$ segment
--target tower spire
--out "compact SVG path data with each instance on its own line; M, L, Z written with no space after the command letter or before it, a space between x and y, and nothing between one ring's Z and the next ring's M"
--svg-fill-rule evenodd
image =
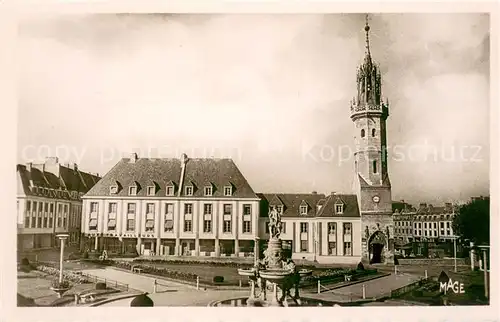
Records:
M367 13L365 16L365 28L364 26L365 34L365 43L366 41L365 48L365 59L367 62L372 60L371 59L370 49L369 34L370 29L369 22L369 16Z

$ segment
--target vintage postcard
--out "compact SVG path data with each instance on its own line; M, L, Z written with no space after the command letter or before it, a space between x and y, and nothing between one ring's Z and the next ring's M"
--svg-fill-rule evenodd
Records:
M371 307L417 307L469 306L490 310L496 301L494 235L490 235L494 196L490 187L493 151L490 125L497 112L493 112L490 91L492 72L492 16L489 10L476 10L472 4L469 10L433 10L388 12L358 8L295 12L223 12L140 12L117 10L113 12L32 12L16 20L17 128L16 184L17 266L15 285L18 308L88 308L85 312L99 309L141 307L269 308L328 307L340 312L342 307L354 307L359 315Z

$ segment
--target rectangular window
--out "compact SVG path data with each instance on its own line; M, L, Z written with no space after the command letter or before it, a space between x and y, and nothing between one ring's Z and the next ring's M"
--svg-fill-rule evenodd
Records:
M243 207L243 213L244 217L246 215L251 215L252 213L252 206L249 204L244 204Z
M67 214L68 212L68 205L66 204L64 204L64 213Z
M251 233L251 221L243 221L243 233Z
M186 220L185 218L184 223L184 232L192 232L192 221L190 220Z
M154 186L150 186L149 188L148 186L148 192L147 190L148 196L154 196L156 193L156 188Z
M446 233L449 237L451 235L450 231L451 230L447 229L447 233Z
M336 244L336 242L328 242L328 255L337 255Z
M146 214L150 214L154 213L154 205L155 207L154 203L147 203L146 206Z
M447 222L446 224L446 228L450 228L450 222Z
M193 205L191 204L185 204L184 207L184 213L187 214L192 214L193 209Z
M337 204L336 206L335 204L336 213L341 214L343 213L343 205L341 204Z
M29 228L30 220L30 216L25 216L24 228Z
M427 236L427 230L424 231L424 236Z
M424 223L424 229L427 229L427 223Z
M232 213L232 205L230 204L224 204L223 207L223 214L226 215L231 215Z
M54 211L54 205L52 202L50 205L50 213L53 213Z
M439 234L444 235L444 231L445 233L444 229L439 232L441 233Z
M48 203L44 203L44 212L48 212L48 206L49 204Z
M224 220L223 223L223 232L226 233L231 233L232 229L231 224L232 223L231 220Z
M131 218L128 218L127 221L127 228L126 226L127 231L134 231L135 229L135 219Z
M300 232L303 233L307 233L308 231L308 223L300 223Z
M300 243L300 252L307 252L308 250L308 241L306 240L301 240Z
M173 204L168 204L170 203L166 204L165 209L165 213L168 214L173 214L174 206Z
M207 196L212 196L212 187L208 186L206 187L204 187L204 195Z
M116 229L116 211L114 212L110 212L108 216L108 222L107 226L108 230L113 231Z
M192 196L193 194L193 187L191 186L186 186L185 189L185 195L188 196Z
M227 196L231 196L232 194L232 187L228 186L224 187L224 195Z
M212 204L204 204L204 214L210 214L210 215L212 214L212 210L213 206Z
M149 211L146 215L145 230L145 231L150 232L154 231L154 213L150 212ZM153 205L154 207L154 204Z
M204 220L203 225L203 231L204 233L208 233L212 232L212 221L210 220Z
M49 224L48 228L53 228L53 219L51 216L49 219Z
M31 202L30 201L26 201L26 211L29 211L27 212L31 211Z
M331 235L335 235L336 233L336 223L332 222L329 222L328 225L328 234Z
M117 211L117 203L110 203L109 206L109 213L116 213Z
M418 228L421 229L422 227L421 223L418 223Z
M300 214L303 215L307 215L307 205L304 205L300 206Z
M437 224L435 221L433 224L433 228L436 229L437 228Z
M344 256L352 256L351 242L344 242Z
M265 227L265 233L268 234L269 234L269 222L266 222Z
M137 188L136 186L132 186L130 187L129 188L129 195L134 196L137 194Z
M174 194L174 187L172 186L167 186L166 189L166 195L169 196L173 196Z
M350 235L351 233L352 228L352 224L350 223L344 223L343 226L344 235Z
M440 228L443 229L444 229L444 222L440 222Z
M35 201L33 201L33 212L37 212L37 202Z
M63 218L63 228L67 228L67 219L66 214Z
M173 232L174 224L174 223L173 219L167 219L165 220L165 224L164 231L167 232Z
M287 227L286 222L282 222L282 233L285 234L286 234L286 225Z
M136 210L136 204L134 203L128 203L127 206L127 213L130 214L135 214Z
M91 202L90 205L90 211L91 213L96 212L98 212L98 203L96 202ZM58 212L60 212L60 204L59 207Z
M98 221L97 218L90 218L89 225L89 230L97 230ZM59 225L59 219L60 219L58 216L58 227Z

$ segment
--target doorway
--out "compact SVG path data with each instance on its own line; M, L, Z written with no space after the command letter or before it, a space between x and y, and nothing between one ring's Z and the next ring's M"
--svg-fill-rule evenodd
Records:
M383 263L384 260L383 255L383 250L386 242L385 241L385 236L381 231L377 231L370 237L369 242L370 260L370 264L381 263Z
M372 255L370 263L372 264L375 263L381 263L382 261L382 251L384 246L383 245L378 243L375 243L371 245L372 247Z

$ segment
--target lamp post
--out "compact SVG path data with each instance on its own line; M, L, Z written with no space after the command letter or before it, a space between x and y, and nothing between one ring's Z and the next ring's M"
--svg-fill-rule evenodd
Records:
M60 241L60 264L59 271L60 269L59 276L59 283L62 283L63 279L63 258L65 241L68 237L70 235L66 234L59 234L55 236L58 237Z
M454 246L454 272L457 272L457 250L456 241L458 237L459 236L453 236Z

